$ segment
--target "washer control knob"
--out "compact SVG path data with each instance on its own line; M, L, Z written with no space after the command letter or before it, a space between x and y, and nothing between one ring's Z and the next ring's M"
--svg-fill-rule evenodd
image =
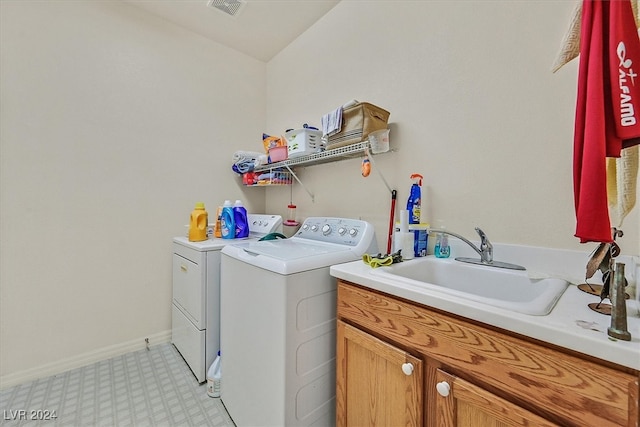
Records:
M347 232L347 229L344 227L340 227L338 230L338 234L342 236Z
M309 225L305 223L306 224L303 224L302 228L303 230L307 230L309 229Z
M331 234L331 232L332 230L330 225L326 224L322 227L322 231L323 235L327 236L327 235Z
M349 234L352 238L353 237L357 236L358 232L358 230L354 228L353 228L349 230Z
M317 225L313 225L312 227L311 225L311 231L314 232L318 231L318 227Z

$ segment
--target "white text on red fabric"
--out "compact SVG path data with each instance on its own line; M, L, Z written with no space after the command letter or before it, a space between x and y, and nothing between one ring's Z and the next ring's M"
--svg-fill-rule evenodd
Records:
M617 49L617 54L620 61L619 64L619 77L620 99L620 125L625 127L635 125L637 121L635 114L635 110L632 97L630 94L629 83L633 86L635 86L635 78L638 75L633 71L632 64L633 66L632 60L626 57L626 48L624 42L619 42Z

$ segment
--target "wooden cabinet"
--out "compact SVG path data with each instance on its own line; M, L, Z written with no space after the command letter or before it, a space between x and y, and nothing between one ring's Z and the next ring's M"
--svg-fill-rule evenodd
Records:
M578 427L639 426L639 371L595 360L481 324L340 280L338 287L337 402L338 426L370 425L479 426L573 426ZM418 359L423 383L422 396L408 398L420 385L407 383L400 385L400 375L391 366L409 357ZM403 399L393 400L384 396L380 383L388 383L404 393L387 391L390 396L403 395ZM406 409L414 404L419 407L411 422L407 422ZM374 422L384 414L395 413L392 423ZM449 394L445 397L438 392L438 382L448 384ZM351 399L348 392L351 387L354 395ZM368 398L359 398L360 392Z
M337 358L336 404L338 409L337 426L390 426L394 425L411 426L422 426L423 373L421 360L412 356L406 352L355 328L339 320L337 326L337 354L341 355Z
M491 393L484 389L445 372L441 370L437 370L435 387L437 392L436 399L436 426L465 426L472 427L476 426L491 427L514 426L532 426L547 427L558 426L558 424L548 421L537 415Z

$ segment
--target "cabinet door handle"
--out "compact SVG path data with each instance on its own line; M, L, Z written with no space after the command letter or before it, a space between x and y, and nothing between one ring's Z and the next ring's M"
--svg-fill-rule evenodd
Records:
M414 366L410 363L404 363L402 366L402 370L404 374L408 376L412 375L412 374L414 370Z
M182 264L180 267L180 268L183 272L187 272L188 270L186 265Z
M439 394L444 397L448 396L450 392L450 385L445 381L443 381L436 384L436 389Z

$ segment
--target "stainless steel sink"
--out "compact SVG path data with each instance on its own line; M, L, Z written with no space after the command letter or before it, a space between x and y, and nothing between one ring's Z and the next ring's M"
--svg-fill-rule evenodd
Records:
M530 279L525 271L509 270L459 262L452 259L441 259L429 256L371 270L372 275L394 280L401 284L410 286L414 291L422 289L439 292L529 315L548 315L569 284L564 280L556 278Z

